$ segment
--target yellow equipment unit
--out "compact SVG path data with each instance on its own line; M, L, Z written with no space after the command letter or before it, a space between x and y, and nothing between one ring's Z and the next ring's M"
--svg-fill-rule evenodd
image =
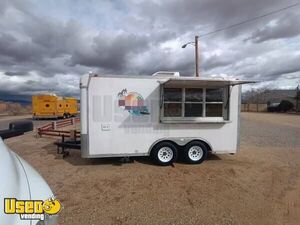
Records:
M34 95L36 96L32 96L32 107L33 117L34 119L45 118L67 118L78 115L77 114L77 99L73 98L65 98L54 95Z
M70 97L63 99L64 103L64 109L66 114L69 115L76 115L78 111L77 106L77 99L73 98L68 98Z

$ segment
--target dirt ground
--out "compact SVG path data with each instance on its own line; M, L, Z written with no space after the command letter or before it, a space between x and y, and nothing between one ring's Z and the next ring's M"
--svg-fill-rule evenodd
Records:
M6 144L26 160L40 172L64 206L59 219L60 224L91 224L115 225L122 224L169 224L236 225L279 225L300 224L300 116L277 114L242 113L241 140L241 151L235 155L210 156L208 160L199 165L189 165L175 162L174 167L161 167L154 165L147 159L137 159L132 163L123 164L115 159L103 159L91 160L81 159L79 152L73 151L65 160L56 154L56 149L53 145L53 139L47 138L36 138L32 133L6 140Z

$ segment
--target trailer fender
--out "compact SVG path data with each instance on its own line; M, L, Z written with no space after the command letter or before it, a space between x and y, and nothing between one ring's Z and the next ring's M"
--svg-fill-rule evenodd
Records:
M159 139L153 143L150 147L148 151L149 156L151 152L151 151L155 145L161 142L166 141L170 142L178 146L182 147L191 142L192 141L199 141L206 145L207 149L210 151L212 151L213 150L211 144L206 140L201 138L195 137L188 137L190 138L182 137L178 137L174 138L165 138ZM180 149L181 148L177 149L180 150Z

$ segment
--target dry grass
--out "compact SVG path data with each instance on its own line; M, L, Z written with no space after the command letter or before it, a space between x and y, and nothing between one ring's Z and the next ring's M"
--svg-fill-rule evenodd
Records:
M151 164L147 158L137 158L134 163L122 164L116 159L99 159L89 160L80 158L79 152L71 152L70 156L64 159L56 154L56 150L52 143L53 139L43 138L37 139L31 134L7 140L9 146L37 169L47 181L64 206L64 210L60 213L60 224L129 224L185 224L234 225L266 225L299 224L300 218L300 142L299 138L300 128L300 117L291 115L244 113L242 117L242 134L241 151L236 155L211 156L207 161L200 165L189 165L178 163L173 167L159 167Z

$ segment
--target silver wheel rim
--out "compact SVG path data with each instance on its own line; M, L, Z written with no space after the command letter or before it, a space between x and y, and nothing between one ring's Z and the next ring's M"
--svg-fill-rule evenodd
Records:
M167 163L165 162L170 162L172 160L173 156L173 152L171 148L167 147L161 147L163 148L159 149L158 154L158 159L162 162Z
M201 147L199 146L192 146L188 151L188 155L191 160L194 161L199 161L203 156L203 151Z

